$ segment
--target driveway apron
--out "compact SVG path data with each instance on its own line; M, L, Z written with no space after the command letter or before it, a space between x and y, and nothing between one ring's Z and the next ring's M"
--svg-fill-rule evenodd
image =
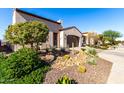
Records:
M113 64L110 75L107 82L109 84L124 84L124 46L120 45L118 48L111 50L107 50L103 51L97 55L100 55L98 56L109 61L113 63Z

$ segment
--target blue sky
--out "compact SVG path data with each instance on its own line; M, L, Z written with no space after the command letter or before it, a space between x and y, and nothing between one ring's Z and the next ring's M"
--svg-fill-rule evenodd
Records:
M56 21L60 19L63 20L63 27L75 26L82 32L93 31L97 31L95 32L101 33L106 30L110 29L121 32L123 35L124 33L124 9L118 8L23 8L22 10L32 13L51 19L56 20ZM12 17L13 9L11 8L0 8L0 39L3 39L5 31L8 25L12 23ZM124 37L121 38L124 40Z

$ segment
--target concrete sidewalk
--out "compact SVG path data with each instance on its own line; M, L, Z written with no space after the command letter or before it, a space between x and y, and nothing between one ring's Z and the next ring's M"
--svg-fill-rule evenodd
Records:
M106 83L111 84L124 84L124 46L118 46L120 47L114 50L108 50L102 51L102 52L98 54L101 58L105 59L113 63L113 64L110 75L108 79L108 82Z

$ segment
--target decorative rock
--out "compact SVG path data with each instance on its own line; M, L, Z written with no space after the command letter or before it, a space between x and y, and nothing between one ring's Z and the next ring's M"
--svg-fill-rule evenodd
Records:
M46 61L47 62L52 62L55 58L55 56L53 55L45 55L47 56L42 56L41 59Z
M70 55L70 58L66 60L65 59L64 57L58 57L52 66L52 68L56 68L63 69L70 66L79 65L84 65L82 64L86 63L86 61L87 55L82 51L78 51L78 53L74 53L76 54L73 56ZM76 52L77 52L77 51L76 51Z

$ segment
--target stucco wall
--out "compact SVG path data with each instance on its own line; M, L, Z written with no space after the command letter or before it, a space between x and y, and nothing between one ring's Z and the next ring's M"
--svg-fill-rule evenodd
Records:
M21 13L23 12L14 11L14 16L13 14L14 19L13 17L13 23L18 23L28 21L35 21L33 20L37 21L35 20L40 21L47 25L50 31L57 32L58 32L59 29L62 28L61 24L59 24L45 20L46 19L42 19L32 16L31 16L27 14Z
M45 48L46 46L49 47L53 47L53 32L57 32L58 34L60 28L61 29L62 28L61 24L59 24L43 19L42 19L29 15L15 10L13 13L13 19L12 24L23 22L30 21L37 21L35 20L40 21L47 25L49 29L49 33L48 40L46 41L47 42L42 44L42 48ZM15 46L15 50L16 50L21 47L18 46Z
M82 35L85 36L86 40L86 44L94 45L96 40L96 43L98 41L97 38L97 33L93 32L89 32Z
M62 49L65 45L64 42L65 44L64 37L65 39L64 35L65 37L64 32L65 31L60 31L60 46Z
M89 37L87 33L82 35L85 36L85 42L82 44L86 44L84 43L89 44Z
M80 37L82 37L82 35L77 29L73 28L71 29L64 30L64 34L69 35L74 35Z
M64 30L60 32L60 47L67 47L67 36L69 35L73 35L79 37L79 47L81 47L82 43L82 33L80 33L77 29L73 28L65 30Z

